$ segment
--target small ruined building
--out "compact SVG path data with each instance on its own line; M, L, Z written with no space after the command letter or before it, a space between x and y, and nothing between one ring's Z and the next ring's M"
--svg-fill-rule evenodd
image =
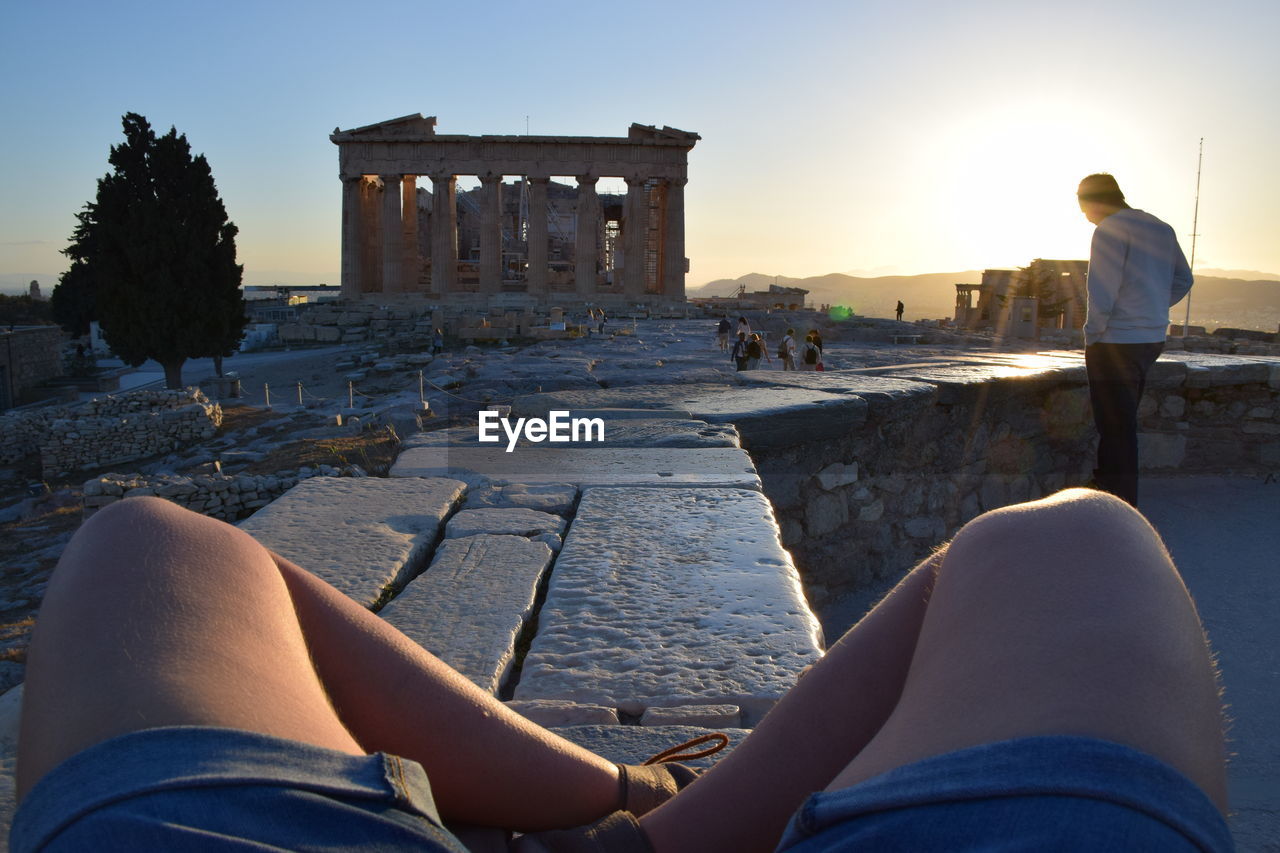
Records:
M1027 267L1018 270L1000 269L984 270L981 284L956 284L955 325L965 329L989 329L1003 336L1037 339L1042 330L1080 330L1085 320L1088 261L1036 259Z
M701 297L689 300L713 311L732 310L800 310L804 308L809 291L803 288L783 286L773 284L763 291L746 292L744 284L734 294L727 296Z
M347 131L337 130L329 138L338 146L343 195L341 291L345 299L413 294L449 307L491 306L532 307L563 303L667 306L685 301L684 187L687 181L687 154L700 137L686 131L632 124L627 137L487 136L440 135L435 132L436 119L415 114ZM597 193L600 177L625 179L626 194ZM477 176L481 186L463 193L457 190L457 176ZM420 175L430 178L430 190L416 186Z

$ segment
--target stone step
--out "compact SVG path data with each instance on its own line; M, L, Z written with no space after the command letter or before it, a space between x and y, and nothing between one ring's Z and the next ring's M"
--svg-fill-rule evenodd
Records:
M514 663L516 641L533 612L537 588L552 559L552 551L545 543L530 541L520 536L482 534L448 539L440 545L429 568L410 583L379 612L384 619L485 690L496 696Z
M537 632L525 661L514 699L554 699L610 707L638 717L649 707L696 705L738 705L746 725L753 725L795 681L801 670L822 656L820 629L805 600L791 556L780 545L771 507L760 493L743 489L693 488L593 488L585 490L550 581Z
M538 485L554 483L567 483L583 488L598 486L661 486L682 487L697 486L760 490L760 481L750 457L744 450L731 447L685 448L600 448L549 446L521 447L510 453L499 447L413 447L402 452L390 472L393 478L420 477L454 477L474 486L481 483Z
M423 570L444 520L462 498L466 484L453 479L408 479L314 477L303 481L239 525L264 545L318 576L363 605L372 607L389 587L402 585Z

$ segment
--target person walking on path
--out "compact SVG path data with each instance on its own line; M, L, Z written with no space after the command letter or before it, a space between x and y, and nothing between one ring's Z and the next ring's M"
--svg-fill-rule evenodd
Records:
M737 324L737 332L740 334L750 335L752 331L750 324L745 316L739 316Z
M1109 494L1075 489L980 515L921 563L799 679L729 755L699 776L684 766L620 766L528 721L348 596L233 527L154 497L131 498L100 510L71 538L48 585L29 649L20 726L11 849L16 853L75 851L351 849L466 853L445 822L519 831L513 851L690 851L983 850L994 849L1230 851L1220 686L1196 609L1158 534L1140 514Z
M805 341L800 351L801 355L801 370L814 371L818 370L821 363L821 351L816 342L813 333L811 332L806 335Z
M1085 217L1096 226L1092 239L1087 280L1087 315L1084 329L1085 357L1092 410L1099 438L1092 484L1136 506L1138 498L1138 461L1137 414L1149 370L1165 346L1169 309L1187 295L1193 284L1193 275L1171 227L1149 213L1131 208L1113 175L1100 173L1086 176L1078 186L1078 204Z
M899 299L896 306L896 317L897 321L901 322L903 318L903 314L905 309L903 302Z
M752 333L748 341L747 348L748 360L746 369L751 370L758 369L761 358L765 358L772 364L772 358L769 354L765 344L759 333Z
M739 331L733 346L730 357L735 362L736 370L740 371L748 369L748 351L749 343L746 333Z
M796 347L794 339L794 328L788 328L780 344L778 351L778 355L784 371L792 371L796 370L795 358L796 352Z
M726 316L721 318L717 327L717 339L719 348L721 352L727 352L728 348L728 338L731 327L730 322Z

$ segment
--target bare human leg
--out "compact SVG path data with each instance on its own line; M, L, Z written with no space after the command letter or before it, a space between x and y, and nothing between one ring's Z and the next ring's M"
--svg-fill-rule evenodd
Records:
M448 820L529 830L589 822L618 807L619 780L614 765L522 719L354 602L292 564L274 557L243 532L158 499L131 499L107 508L88 521L69 545L47 591L30 652L19 753L19 797L59 762L100 741L136 730L173 725L202 725L245 729L356 754L383 749L420 761L427 768L440 811Z
M1157 536L1143 518L1118 499L1098 492L1071 490L1046 499L989 513L966 526L946 549L919 566L807 674L738 749L688 789L640 821L656 851L771 850L794 809L813 791L841 789L916 760L979 744L1041 734L1081 734L1133 746L1182 771L1225 810L1224 750L1218 689L1210 655L1192 602ZM735 820L707 820L708 815L735 814Z

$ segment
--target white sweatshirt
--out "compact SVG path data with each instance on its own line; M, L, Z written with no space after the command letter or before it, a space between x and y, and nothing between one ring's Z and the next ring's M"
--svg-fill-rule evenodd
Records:
M1151 214L1135 209L1121 209L1102 220L1093 234L1087 283L1088 301L1085 342L1132 343L1163 342L1166 337L1169 309L1188 293L1193 283L1191 271L1172 228Z

